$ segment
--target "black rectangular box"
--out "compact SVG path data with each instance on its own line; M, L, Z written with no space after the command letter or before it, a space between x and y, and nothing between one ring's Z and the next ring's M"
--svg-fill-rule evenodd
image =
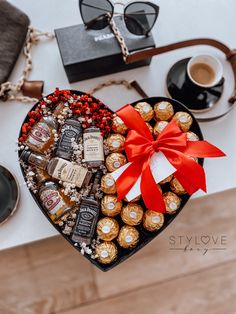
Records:
M70 83L99 76L122 71L150 64L151 58L137 62L128 65L124 63L120 47L109 26L102 30L87 30L83 24L81 24L55 30L57 40L62 60L68 79ZM155 43L151 34L147 37L133 35L127 30L121 17L116 17L115 19L116 23L124 38L127 46L130 52L141 50L153 47L155 47Z

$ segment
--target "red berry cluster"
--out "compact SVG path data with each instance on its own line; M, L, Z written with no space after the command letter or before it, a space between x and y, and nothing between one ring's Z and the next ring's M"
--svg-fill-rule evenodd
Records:
M92 124L100 128L101 132L103 136L107 135L110 131L111 130L112 118L113 115L110 110L106 108L106 107L103 103L98 100L93 98L89 95L85 94L79 97L76 95L72 95L76 97L74 97L74 102L69 105L71 109L74 114L84 118L82 125L85 129L86 128L90 127Z
M21 130L21 135L18 141L22 142L26 140L31 129L33 125L39 121L43 116L43 108L47 107L53 110L59 102L69 102L70 109L72 110L73 114L78 115L78 117L84 118L82 125L84 128L88 128L93 124L98 127L99 127L103 136L107 135L111 131L112 117L112 113L103 103L87 94L80 96L73 94L68 90L60 90L57 88L54 93L48 96L47 99L42 99L34 110L28 113L28 117L27 122L24 123Z

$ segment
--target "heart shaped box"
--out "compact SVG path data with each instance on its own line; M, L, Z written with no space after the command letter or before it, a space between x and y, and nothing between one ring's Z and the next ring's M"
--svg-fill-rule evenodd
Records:
M107 271L113 268L130 257L141 249L147 244L160 234L176 217L181 211L189 200L190 196L187 194L181 196L181 206L176 213L172 214L164 214L165 221L163 226L158 230L154 232L150 232L144 229L142 225L136 226L140 234L140 238L139 242L135 248L131 249L123 249L117 245L118 249L118 258L112 263L107 265L99 263L98 261L90 258L90 256L85 253L84 256L92 263L98 267L101 271ZM181 103L175 100L163 97L152 97L150 98L142 99L132 103L131 105L134 106L140 102L147 102L154 107L155 104L162 101L166 101L172 104L175 112L182 111L186 112L192 116L193 124L189 130L197 134L200 140L203 140L203 136L201 130L197 121L190 111ZM48 220L61 235L76 249L80 252L80 248L75 246L73 241L69 238L71 237L63 234L59 226L53 223L46 212L42 206L38 197L30 190L31 195L42 212ZM77 95L82 95L87 94L82 92L74 90L71 90L71 92ZM22 165L20 165L25 181L26 181L26 174ZM116 218L120 226L124 225L120 217ZM199 164L203 166L204 159L198 159ZM139 202L145 211L146 209L143 201L139 201ZM30 111L34 110L38 104L37 102L31 109ZM101 212L98 219L104 217ZM29 119L26 117L22 125ZM92 97L95 102L97 100L93 97ZM117 244L116 239L113 243ZM114 112L107 107L112 113ZM165 192L165 187L162 191ZM20 157L20 151L19 154Z

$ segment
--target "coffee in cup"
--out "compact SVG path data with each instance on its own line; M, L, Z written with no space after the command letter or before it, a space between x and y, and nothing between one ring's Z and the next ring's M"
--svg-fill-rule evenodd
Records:
M218 59L211 55L200 55L192 58L190 60L188 64L187 70L188 76L192 83L198 86L205 88L209 88L214 86L218 84L222 78L223 74L223 69L222 65Z

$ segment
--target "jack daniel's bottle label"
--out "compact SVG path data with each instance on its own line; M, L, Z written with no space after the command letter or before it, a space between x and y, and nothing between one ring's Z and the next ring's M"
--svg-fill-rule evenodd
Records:
M103 145L103 139L101 134L100 131L96 132L87 132L85 131L83 136L84 144L84 158L86 162L95 161L102 161L104 160Z
M80 122L74 119L67 119L61 131L61 135L56 152L56 156L69 160L71 159L73 152L72 141L74 138L75 143L79 143L79 140L82 134L82 128Z
M94 182L89 196L83 198L81 204L78 215L76 224L73 231L72 240L75 242L90 244L92 239L94 235L97 222L99 215L100 204L98 200L95 198L95 194L99 186L102 175L102 171L98 170L95 176Z
M99 211L99 204L95 201L91 199L87 198L82 201L77 220L76 226L75 226L72 238L73 241L83 243L89 244L94 234L98 217Z

